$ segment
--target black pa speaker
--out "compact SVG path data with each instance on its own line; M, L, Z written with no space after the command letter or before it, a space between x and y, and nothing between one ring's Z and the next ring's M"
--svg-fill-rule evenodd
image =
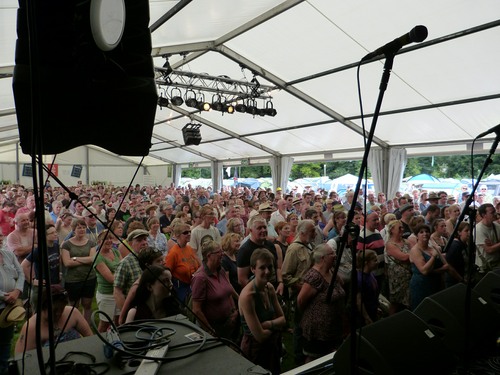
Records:
M500 270L495 270L497 271L492 271L486 274L474 288L474 290L477 294L483 298L500 313Z
M357 332L358 345L357 350L359 354L356 362L358 374L396 375L405 374L450 374L456 366L457 359L445 346L442 340L431 331L425 322L411 312L406 310L362 328L361 333ZM333 357L333 373L338 375L351 374L351 338L348 338L340 347Z
M120 155L143 156L149 152L157 102L153 63L151 55L151 34L149 30L149 0L125 0L125 27L121 41L116 48L110 51L103 51L98 48L92 36L90 24L90 1L71 0L29 1L20 0L17 18L17 34L13 87L21 146L24 154L57 154L82 145L93 144ZM42 149L36 147L38 139Z
M433 332L440 337L448 348L453 352L460 355L470 355L483 354L488 350L494 350L500 326L500 316L493 306L473 290L471 289L469 329L468 343L466 343L466 295L467 285L460 283L424 299L413 312L427 323Z

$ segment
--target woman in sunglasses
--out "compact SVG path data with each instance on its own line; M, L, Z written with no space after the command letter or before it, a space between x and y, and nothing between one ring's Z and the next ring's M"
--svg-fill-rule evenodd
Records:
M191 230L189 224L179 224L174 227L174 233L177 243L169 250L165 260L165 266L171 270L172 276L173 287L180 301L184 302L187 295L191 292L190 284L193 275L201 265L201 263L196 254L189 244L191 236Z

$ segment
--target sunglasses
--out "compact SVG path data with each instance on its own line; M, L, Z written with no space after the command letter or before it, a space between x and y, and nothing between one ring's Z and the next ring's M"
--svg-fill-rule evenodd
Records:
M191 233L191 231L185 231L181 233L184 235L190 235Z

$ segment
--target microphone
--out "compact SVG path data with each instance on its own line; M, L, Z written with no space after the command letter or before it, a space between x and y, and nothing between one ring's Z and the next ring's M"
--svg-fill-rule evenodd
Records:
M417 25L408 33L401 36L370 53L363 57L361 61L369 60L380 55L394 54L400 49L404 46L413 42L418 43L424 41L428 35L428 31L426 27L422 25Z
M478 135L476 138L477 139L484 137L492 133L496 133L498 137L499 134L500 136L500 124Z

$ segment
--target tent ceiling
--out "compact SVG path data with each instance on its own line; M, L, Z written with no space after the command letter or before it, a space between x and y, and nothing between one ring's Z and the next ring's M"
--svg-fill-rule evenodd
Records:
M266 163L271 156L293 156L295 161L325 160L359 158L364 152L356 80L356 63L366 54L420 24L428 27L429 35L425 42L405 48L396 58L375 134L374 145L406 147L409 155L465 153L474 137L499 122L500 78L498 41L500 37L500 2L493 0L454 0L407 2L388 0L377 2L362 0L354 2L334 0L259 0L235 2L230 0L179 1L150 0L154 63L162 67L166 53L173 68L214 76L225 75L237 80L252 80L254 70L262 84L277 86L272 93L276 117L254 117L238 113L232 115L215 112L194 113L184 106L158 109L148 164L170 163L207 165L211 161L221 160L231 164L247 158L253 163ZM16 35L16 0L0 0L0 116L0 154L13 150L18 139L17 123L11 87ZM360 73L366 127L370 126L383 68L382 60L362 65ZM181 129L190 119L201 123L202 143L198 146L184 146ZM492 137L482 146L487 150ZM168 20L162 24L159 20L166 15Z

